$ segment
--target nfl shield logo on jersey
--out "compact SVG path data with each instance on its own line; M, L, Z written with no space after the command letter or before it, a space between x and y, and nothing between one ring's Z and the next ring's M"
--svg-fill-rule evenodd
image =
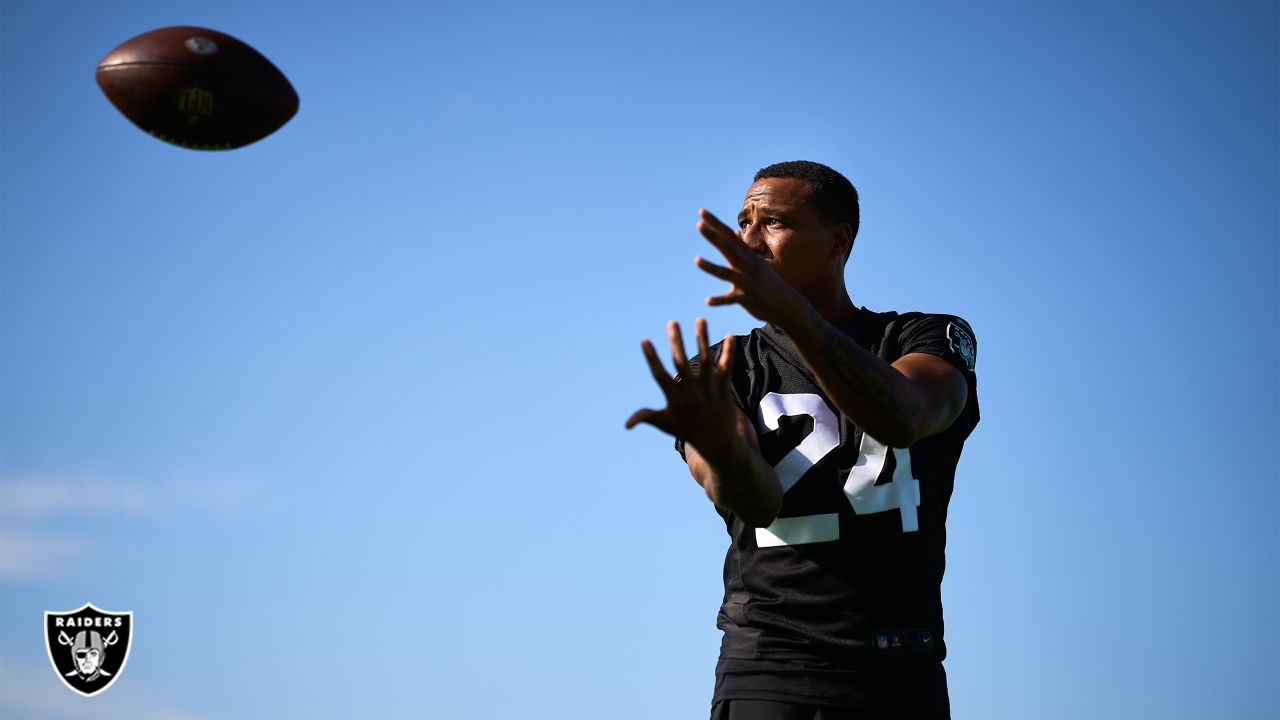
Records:
M57 675L70 690L87 697L98 694L114 683L124 668L127 661L132 639L132 612L110 612L97 609L89 603L76 610L64 612L45 612L45 626L46 644L50 660Z

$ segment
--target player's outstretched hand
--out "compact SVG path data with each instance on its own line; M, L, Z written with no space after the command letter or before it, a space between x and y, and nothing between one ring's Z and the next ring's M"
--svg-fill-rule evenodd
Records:
M750 249L739 232L732 230L707 209L700 209L697 230L728 260L728 267L713 263L700 256L695 259L695 264L710 275L732 283L730 292L707 298L707 304L712 306L739 304L756 318L785 328L793 320L802 316L808 301L794 288L767 262Z
M640 423L647 423L669 434L685 440L701 450L706 450L731 441L735 434L737 408L730 395L729 376L735 341L733 334L726 335L717 363L710 363L706 319L699 318L695 323L699 352L703 362L696 368L691 368L686 358L679 324L673 320L667 325L674 365L679 381L667 374L650 341L646 338L641 344L653 376L662 389L668 406L660 410L645 408L637 411L625 422L628 430Z

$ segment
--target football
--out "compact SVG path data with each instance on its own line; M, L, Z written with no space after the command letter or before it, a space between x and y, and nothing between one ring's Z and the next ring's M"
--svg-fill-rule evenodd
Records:
M295 115L300 100L288 79L268 59L247 44L225 33L199 27L175 26L153 30L127 40L107 54L97 66L96 81L111 103L135 125L161 140L192 150L227 150L247 145L270 135Z

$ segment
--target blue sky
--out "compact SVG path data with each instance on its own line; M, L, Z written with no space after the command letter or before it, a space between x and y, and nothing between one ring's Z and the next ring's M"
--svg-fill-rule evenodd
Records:
M1277 6L1264 2L516 4L5 1L0 8L0 714L7 718L445 717L706 717L713 678L724 527L660 432L621 427L633 409L662 401L638 351L641 337L660 338L666 320L708 316L713 335L754 327L746 313L701 304L722 286L691 263L710 250L694 231L698 207L733 216L755 169L784 159L818 159L846 173L861 190L864 223L846 275L856 304L961 314L975 326L983 420L965 449L950 512L945 604L954 718L1273 718L1280 712L1280 463ZM250 42L289 75L302 100L298 116L268 140L227 154L186 152L143 135L114 110L92 82L95 63L123 39L176 23L212 27ZM136 638L125 675L104 695L84 700L59 686L42 648L42 613L85 604L136 613Z

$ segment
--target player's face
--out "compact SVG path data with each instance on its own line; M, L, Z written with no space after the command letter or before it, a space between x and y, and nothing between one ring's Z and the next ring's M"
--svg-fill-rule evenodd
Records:
M757 181L748 189L738 221L744 240L751 249L772 265L789 284L803 291L819 288L831 274L833 259L843 265L843 250L833 248L834 228L823 221L817 211L808 201L808 182L795 178L767 178Z

